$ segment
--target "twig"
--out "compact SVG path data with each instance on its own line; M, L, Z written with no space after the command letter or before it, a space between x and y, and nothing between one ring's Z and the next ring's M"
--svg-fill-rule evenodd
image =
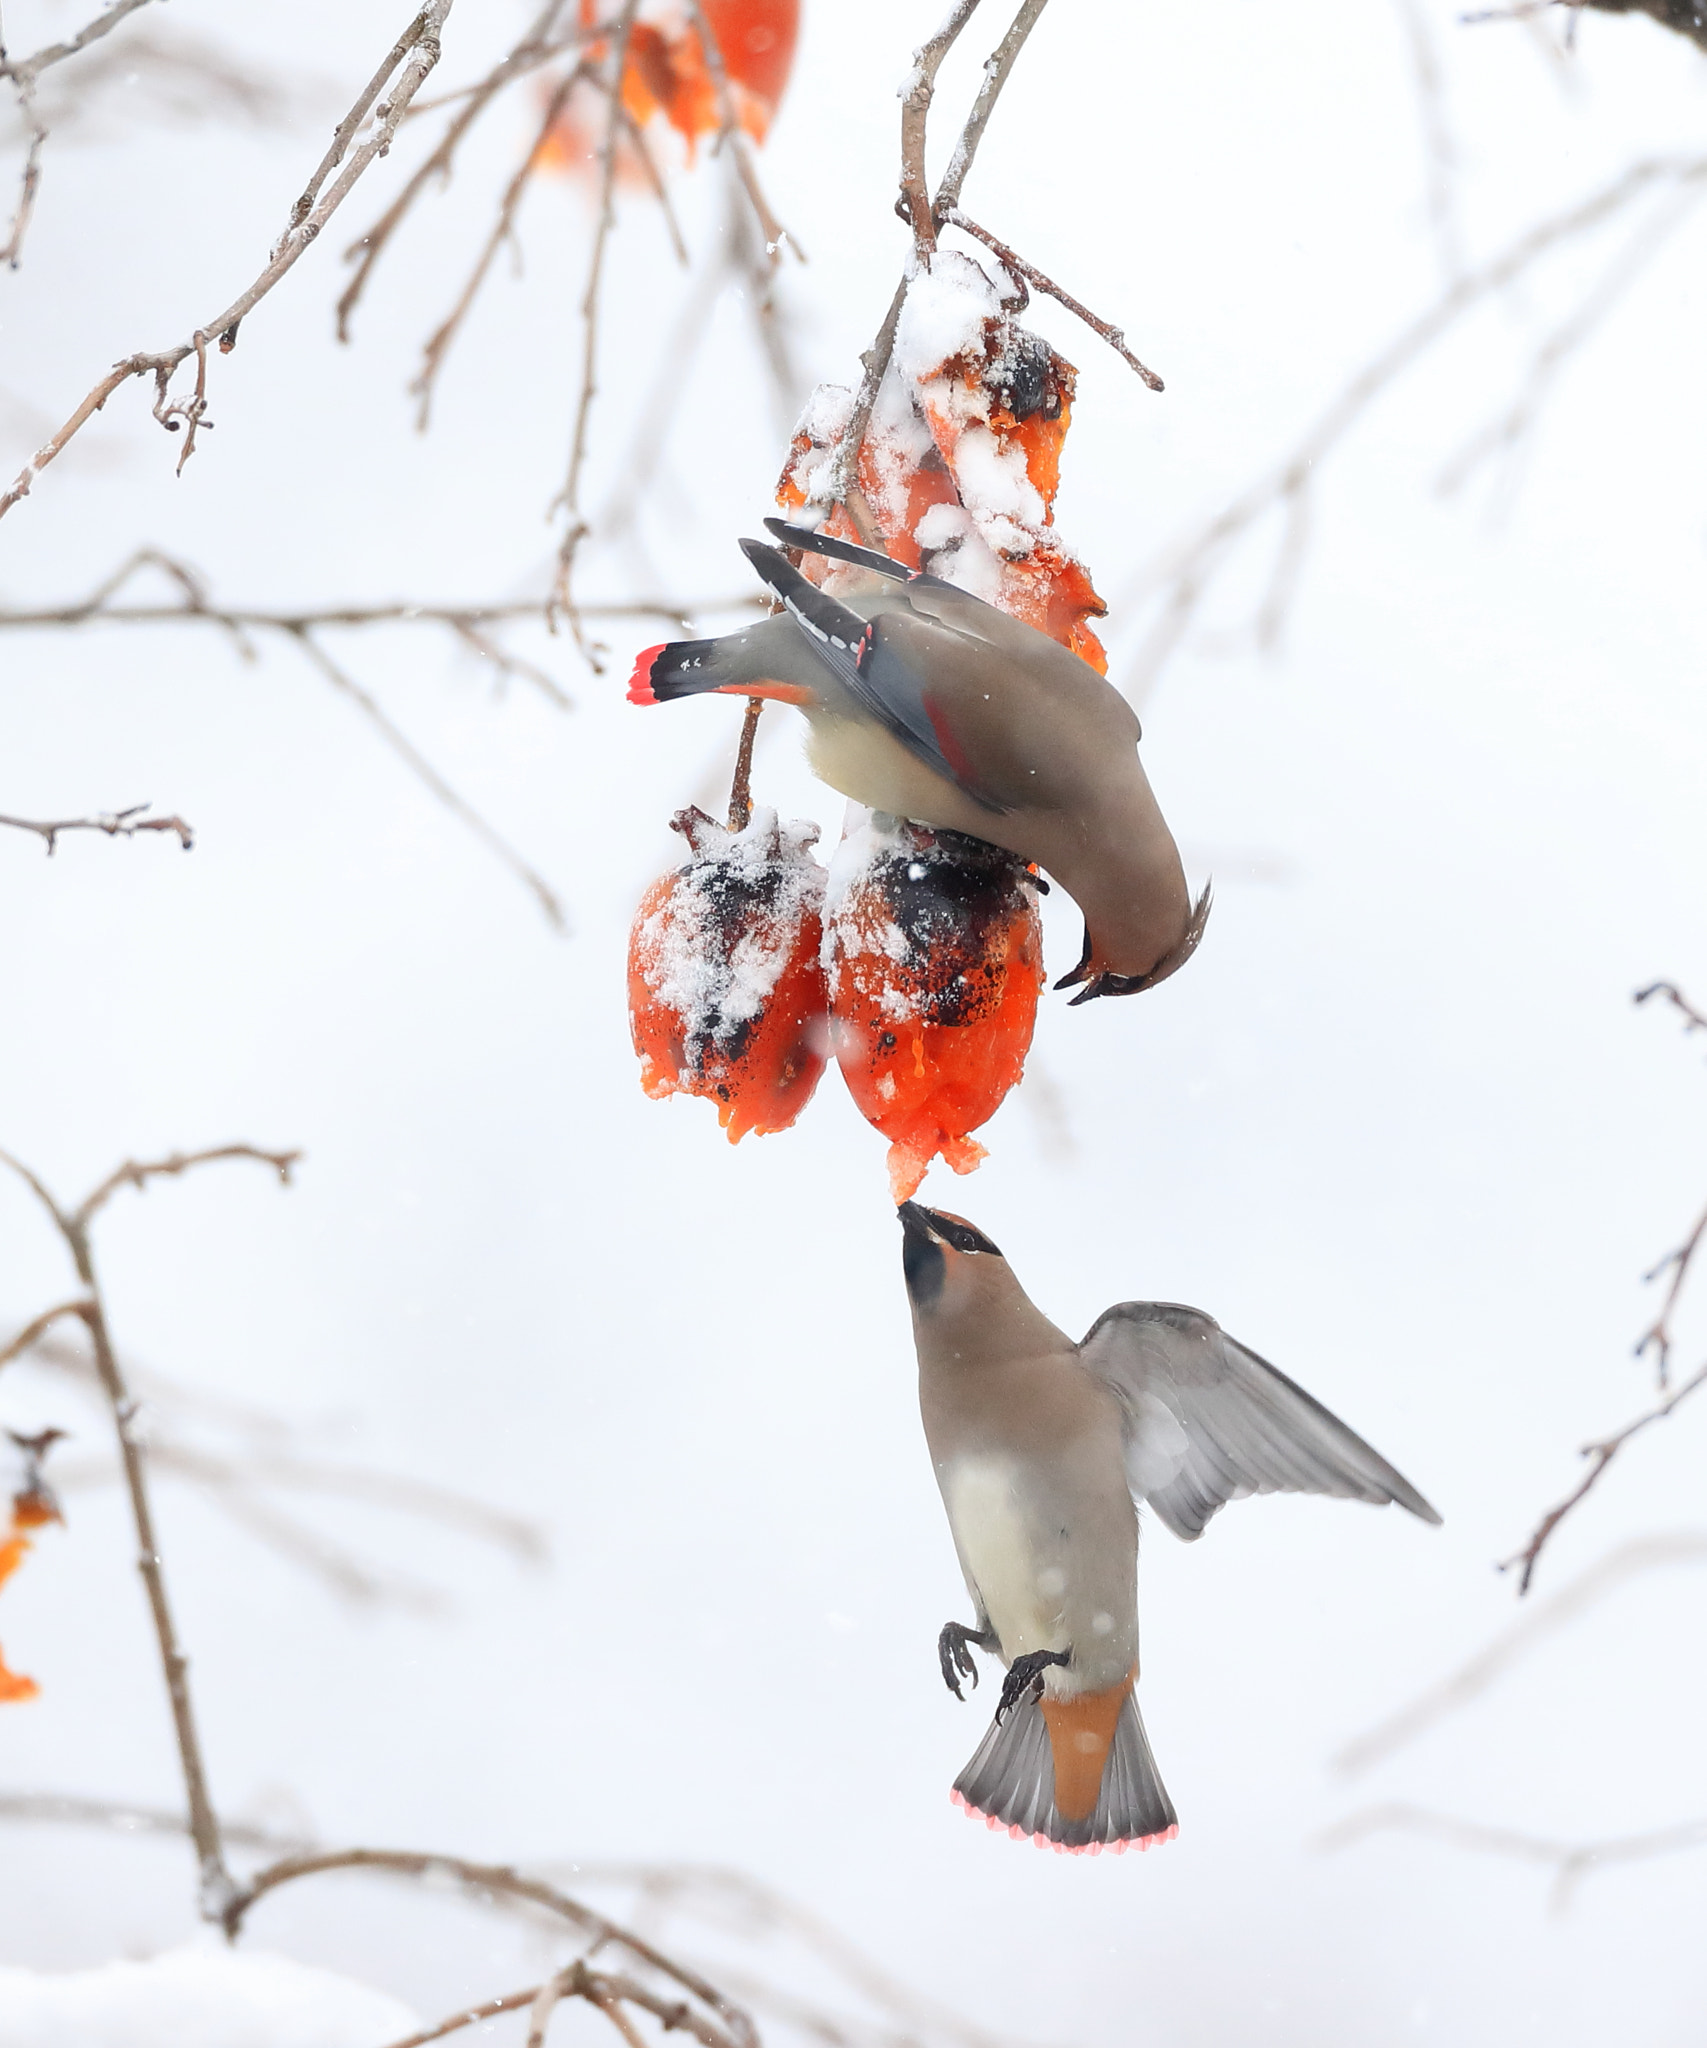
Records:
M1681 1534L1638 1539L1624 1544L1532 1609L1457 1669L1361 1735L1344 1745L1331 1760L1336 1771L1356 1774L1396 1753L1442 1720L1463 1709L1490 1689L1500 1675L1633 1577L1666 1567L1707 1563L1707 1536Z
M61 833L86 830L99 832L111 837L130 837L147 832L168 832L176 834L182 848L187 851L194 847L193 829L178 815L151 818L141 815L152 807L142 804L114 813L101 813L81 818L39 822L0 814L0 826L35 833L43 839L49 856L55 852L58 837Z
M354 1869L377 1871L434 1882L449 1878L474 1895L500 1895L534 1904L592 1937L598 1948L621 1948L645 1967L660 1973L710 2010L720 2024L702 2031L703 2019L693 2030L707 2048L758 2048L757 2035L748 2016L694 1970L666 1956L648 1942L551 1885L507 1866L478 1863L455 1857L418 1852L356 1849L285 1858L261 1871L232 1896L222 1919L234 1938L250 1910L263 1897L287 1883L332 1871ZM673 2024L689 2024L685 2016Z
M1009 30L985 64L982 82L933 202L933 216L940 221L946 210L957 207L962 189L996 105L1020 53L1048 0L1023 0Z
M1540 1555L1561 1521L1587 1496L1626 1444L1653 1424L1669 1417L1680 1404L1707 1383L1707 1363L1677 1387L1663 1400L1610 1437L1583 1447L1581 1454L1591 1462L1578 1486L1542 1518L1524 1550L1501 1562L1500 1571L1520 1570L1518 1589L1520 1596L1528 1592Z
M1531 227L1478 270L1465 274L1365 364L1273 470L1234 498L1161 568L1152 570L1131 585L1129 596L1160 586L1165 592L1161 612L1134 661L1128 687L1140 696L1188 630L1208 587L1234 543L1263 517L1278 508L1287 518L1287 527L1256 623L1259 644L1268 646L1277 633L1301 555L1307 493L1321 463L1381 394L1446 331L1475 306L1508 286L1550 251L1624 211L1658 184L1685 185L1707 180L1707 157L1639 159L1592 194Z
M1686 1033L1707 1029L1707 1016L1694 1007L1674 984L1662 981L1648 986L1636 993L1633 999L1639 1006L1658 996L1665 1000L1684 1017Z
M1554 1912L1565 1911L1581 1881L1610 1864L1639 1861L1707 1845L1707 1818L1652 1832L1573 1844L1450 1817L1402 1803L1389 1803L1353 1814L1317 1838L1317 1846L1326 1851L1340 1850L1378 1833L1397 1831L1426 1836L1461 1848L1497 1854L1550 1867L1556 1872L1551 1901Z
M751 820L751 772L757 724L763 709L763 699L749 698L745 709L728 808L728 825L731 832L744 832Z
M4 1367L33 1347L58 1322L69 1317L76 1317L86 1322L92 1305L85 1297L61 1303L37 1316L0 1349L0 1367Z
M511 237L516 208L551 139L552 133L575 86L591 72L585 61L569 70L552 91L537 128L536 136L502 197L496 220L456 303L424 346L421 367L408 389L419 400L416 421L418 431L425 431L428 424L433 390L442 362L482 286L499 249Z
M423 785L502 861L533 894L553 928L566 934L569 925L561 902L553 890L494 827L448 783L380 707L376 700L330 658L310 629L300 627L293 636L304 653L330 683L354 702L397 755L408 765Z
M78 1312L89 1330L97 1372L107 1398L122 1459L138 1547L138 1566L145 1586L169 1698L186 1794L188 1825L199 1863L199 1906L205 1918L222 1920L236 1891L224 1859L219 1824L209 1795L188 1680L188 1661L179 1644L169 1604L148 1488L144 1447L135 1427L138 1409L115 1355L93 1257L90 1228L95 1217L120 1187L144 1188L153 1178L179 1175L198 1165L226 1159L259 1160L272 1166L286 1184L298 1154L269 1152L244 1144L235 1144L151 1162L127 1162L94 1189L75 1210L65 1211L33 1172L8 1153L0 1150L0 1162L21 1177L41 1202L68 1247L85 1295Z
M123 20L150 0L112 0L106 9L70 38L42 48L27 58L10 60L0 50L0 76L21 85L32 85L43 71L75 55L105 36Z
M700 0L687 0L690 17L698 34L719 107L720 126L716 149L728 149L763 238L768 268L774 272L785 245L793 247L797 260L804 261L804 253L777 219L762 190L747 137L740 124L723 52Z
M1445 84L1432 29L1420 0L1394 0L1410 50L1412 73L1427 171L1427 211L1443 285L1450 287L1463 273L1465 266L1462 235L1455 202L1457 152L1448 119Z
M615 190L622 84L638 0L623 0L611 46L605 134L600 153L600 200L581 311L584 333L581 383L566 481L558 502L565 513L566 528L560 547L552 602L554 616L567 616L578 647L596 673L602 673L601 651L586 641L572 593L573 568L579 545L590 529L580 507L580 484L587 450L590 415L597 388L598 315L606 249L615 223Z
M553 41L553 31L569 0L549 0L524 35L484 78L461 92L427 103L416 103L410 113L423 113L458 99L465 102L425 161L411 175L396 198L370 229L345 251L345 257L357 267L336 308L337 336L342 343L350 340L350 320L372 271L399 225L433 177L448 180L460 141L505 86L547 62L566 49L601 33L599 29L581 30Z
M1657 1385L1663 1391L1669 1384L1673 1339L1670 1326L1671 1316L1687 1279L1691 1265L1707 1234L1707 1210L1704 1210L1681 1245L1668 1254L1643 1276L1645 1284L1650 1284L1669 1270L1671 1279L1660 1314L1634 1346L1634 1356L1639 1359L1651 1348L1655 1350Z
M295 265L375 158L387 153L409 103L440 59L440 33L454 0L427 0L338 130L329 151L293 209L287 225L261 273L223 311L194 331L188 340L160 352L141 352L124 358L91 389L63 425L45 443L0 498L0 518L31 492L34 481L121 386L136 376L153 375L156 389L154 415L168 431L177 431L181 420L189 428L179 466L180 473L205 420L206 347L215 338L223 353L234 347L240 323ZM193 354L198 358L197 390L189 401L168 402L172 374ZM366 139L354 147L337 178L326 185L370 107L375 115Z
M20 189L6 242L0 249L0 264L15 271L20 265L23 242L32 218L40 181L41 157L49 132L34 115L32 97L25 89L19 92L20 112L30 124L30 138L20 181Z
M940 66L978 5L980 0L957 0L939 30L915 51L913 68L901 90L902 103L900 188L902 209L912 228L916 258L926 264L936 244L936 222L927 184L926 146L928 115Z
M1163 380L1139 360L1126 343L1124 333L1099 317L983 227L968 218L958 207L950 206L942 211L942 220L959 228L991 249L1004 266L1023 278L1032 286L1057 300L1108 343L1154 392L1165 390Z
M421 2048L463 2028L532 2005L538 1997L540 1987L534 1986L520 1991L489 1999L475 2006L463 2009L427 2030L415 2033L394 2044L389 2048Z
M978 0L957 0L939 32L915 52L914 67L903 87L901 210L914 229L914 264L927 264L935 246L937 224L957 205L961 188L991 114L1022 47L1047 0L1025 0L1005 37L985 63L982 81L942 183L928 209L923 207L925 124L940 64L972 14ZM899 323L914 270L904 273L870 349L861 357L863 373L848 420L827 470L823 496L812 501L817 510L845 506L858 532L869 545L878 537L858 484L858 465L876 400L891 361Z

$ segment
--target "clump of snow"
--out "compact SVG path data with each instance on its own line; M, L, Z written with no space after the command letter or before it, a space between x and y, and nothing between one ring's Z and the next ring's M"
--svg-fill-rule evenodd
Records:
M116 1960L88 1970L50 1974L0 1966L0 2042L7 2048L384 2048L421 2030L420 2019L399 2001L367 1985L269 1952L231 1949L219 1936L212 1934L144 1961Z
M990 324L1002 320L1001 293L979 263L967 254L941 249L910 286L897 330L893 362L898 375L919 384L940 375L955 358L985 358Z
M690 1066L699 1067L709 1047L728 1040L763 1013L781 975L798 951L804 924L821 910L826 874L808 851L821 835L811 821L780 822L774 808L759 807L744 830L734 833L699 811L682 812L674 823L688 838L694 854L662 901L639 921L633 956L653 997L679 1017Z

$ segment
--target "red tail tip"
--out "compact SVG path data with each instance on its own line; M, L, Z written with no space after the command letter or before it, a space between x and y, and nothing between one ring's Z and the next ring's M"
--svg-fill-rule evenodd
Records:
M631 704L650 705L658 702L651 685L651 670L655 660L667 643L659 643L638 653L628 686L627 699Z
M1020 1826L1005 1823L969 1802L957 1787L951 1790L951 1802L965 1812L969 1818L981 1819L992 1832L1005 1833L1015 1840L1029 1839L1040 1848L1051 1850L1057 1854L1080 1855L1120 1854L1143 1851L1166 1844L1176 1838L1178 1830L1177 1822L1163 1831L1142 1837L1133 1837L1075 1845L1055 1841L1040 1832L1029 1832Z

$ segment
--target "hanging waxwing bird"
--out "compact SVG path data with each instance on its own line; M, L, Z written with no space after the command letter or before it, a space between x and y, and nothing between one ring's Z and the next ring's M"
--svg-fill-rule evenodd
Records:
M925 1432L976 1622L946 1624L937 1645L944 1681L961 1698L961 1678L977 1679L972 1646L996 1655L1007 1669L993 1725L953 1788L954 1802L1012 1835L1075 1854L1145 1848L1172 1838L1178 1823L1149 1748L1134 1691L1139 1671L1136 1590L1138 1504L1146 1502L1177 1536L1193 1541L1228 1500L1283 1490L1400 1505L1430 1524L1441 1518L1400 1473L1321 1405L1195 1308L1129 1301L1106 1311L1077 1345L1033 1306L994 1243L963 1219L908 1201L900 1209Z
M934 576L909 570L880 553L768 519L767 528L784 544L851 564L862 572L834 597L805 578L777 548L745 539L740 547L786 610L732 635L649 647L638 656L628 692L631 703L651 704L709 692L777 699L798 706L809 722L808 760L828 785L876 810L994 843L1047 870L1076 900L1087 923L1083 958L1056 987L1085 985L1075 1002L1145 990L1172 975L1197 948L1211 904L1208 887L1193 905L1177 849L1138 760L1139 720L1119 693L1090 665L1044 633Z

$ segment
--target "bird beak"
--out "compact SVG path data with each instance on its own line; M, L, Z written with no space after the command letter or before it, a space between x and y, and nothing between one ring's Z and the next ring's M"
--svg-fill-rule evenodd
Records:
M939 1241L934 1227L935 1219L933 1213L915 1201L909 1200L898 1207L897 1214L907 1240L934 1243Z

